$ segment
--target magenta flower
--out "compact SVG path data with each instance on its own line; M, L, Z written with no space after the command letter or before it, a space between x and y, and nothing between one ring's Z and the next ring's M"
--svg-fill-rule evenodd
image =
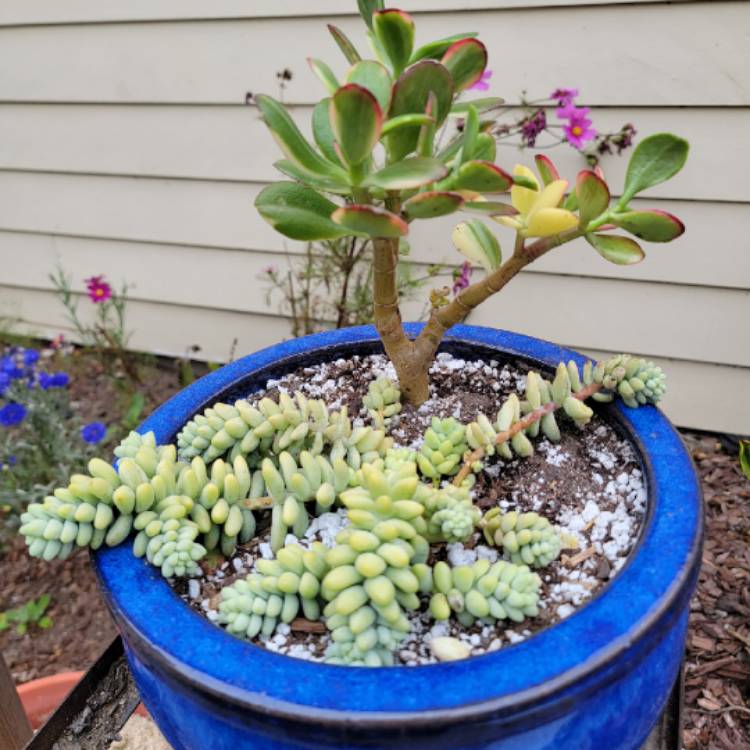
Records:
M520 132L523 143L528 147L534 147L539 134L544 131L547 125L546 114L544 110L540 109L523 121L520 128Z
M489 80L493 77L493 71L489 69L485 69L481 75L480 79L466 90L470 90L487 91L490 86Z
M455 296L470 285L470 279L472 271L472 267L470 261L465 261L459 269L455 269L453 273L453 279L452 294Z
M557 101L558 106L562 108L572 104L574 99L578 96L580 90L574 89L558 88L551 93L549 98Z
M104 280L104 275L93 276L85 280L87 288L87 293L91 301L95 303L102 303L110 299L112 295L112 290L110 285Z
M558 118L568 120L567 124L562 127L568 142L576 148L582 148L585 142L592 140L596 137L597 131L592 127L592 122L588 117L590 109L585 107L579 108L572 104L568 105L557 110L557 114Z

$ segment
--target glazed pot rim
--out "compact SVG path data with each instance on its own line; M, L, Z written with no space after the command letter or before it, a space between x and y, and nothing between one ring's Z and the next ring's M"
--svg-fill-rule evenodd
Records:
M143 657L174 679L223 702L275 717L320 723L426 723L529 708L572 686L613 678L612 666L621 655L629 660L675 616L690 594L699 562L703 523L700 489L692 464L680 438L665 416L656 407L628 408L619 402L610 410L642 455L649 493L649 511L637 545L625 565L603 591L569 617L518 644L459 662L397 668L354 668L314 663L278 654L233 637L188 607L146 561L135 558L129 545L99 551L93 558L105 595L126 640ZM301 355L377 342L377 334L371 325L316 334L278 344L230 364L193 383L156 410L138 430L155 432L158 441L170 440L191 416L254 372ZM462 325L451 328L445 344L475 345L551 366L562 360L586 361L582 355L541 340L488 328ZM417 335L421 324L406 324L408 335Z

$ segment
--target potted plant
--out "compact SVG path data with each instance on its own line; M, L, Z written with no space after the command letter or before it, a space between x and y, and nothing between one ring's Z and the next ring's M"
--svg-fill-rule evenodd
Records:
M621 197L614 203L600 170L583 170L570 187L547 157L536 157L538 175L522 165L509 172L494 164L495 148L481 113L495 102L457 100L485 72L487 52L474 35L457 35L415 49L413 19L374 0L358 3L377 60L365 60L339 29L328 27L350 66L343 82L321 61L310 61L330 93L313 111L314 146L304 138L280 103L262 95L255 100L286 158L276 166L292 179L266 188L255 203L262 216L287 237L304 241L366 236L374 246L374 327L342 329L289 341L241 359L199 380L162 406L116 449L117 465L98 459L42 503L30 506L21 529L33 553L50 559L90 545L108 603L122 633L134 676L150 713L175 748L284 747L638 748L655 722L677 674L700 556L702 524L698 483L680 438L654 405L664 392L664 375L648 361L622 355L593 365L574 352L516 334L459 324L466 315L539 256L582 236L608 261L628 264L644 258L640 246L617 229L657 243L676 238L684 226L668 213L630 208L634 195L676 174L686 160L687 143L667 133L644 139L632 155ZM457 249L486 272L451 300L437 292L426 324L402 324L395 288L399 252L410 223L461 211L484 217L460 222L451 236ZM513 251L504 262L498 240L483 218L515 231ZM462 116L462 127L441 147L438 135L450 114ZM594 411L586 401L615 402ZM305 633L292 650L290 633ZM568 460L564 476L550 473Z

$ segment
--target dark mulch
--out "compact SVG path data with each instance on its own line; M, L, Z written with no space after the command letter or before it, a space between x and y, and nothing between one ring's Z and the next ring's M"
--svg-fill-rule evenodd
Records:
M739 470L736 454L713 436L683 431L702 478L706 503L707 533L698 593L693 602L687 652L684 743L686 750L750 750L750 530L750 483ZM32 627L24 637L11 630L0 633L0 649L18 683L63 671L86 669L114 634L114 627L98 593L86 552L79 552L66 561L51 564L29 559L17 542L0 557L3 573L0 610L16 607L46 592L53 596L49 612L55 624L45 631ZM90 368L90 385L78 376L75 396L87 418L112 418L113 403L123 404L115 390L101 391L102 384L109 382L95 366ZM179 388L175 366L157 362L149 371L144 384L149 408ZM87 369L84 362L78 371L81 376Z

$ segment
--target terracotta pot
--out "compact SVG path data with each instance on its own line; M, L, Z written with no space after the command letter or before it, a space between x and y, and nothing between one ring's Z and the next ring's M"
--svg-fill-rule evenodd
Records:
M18 687L18 693L25 712L34 730L38 729L57 708L85 673L79 672L65 672L31 681Z

